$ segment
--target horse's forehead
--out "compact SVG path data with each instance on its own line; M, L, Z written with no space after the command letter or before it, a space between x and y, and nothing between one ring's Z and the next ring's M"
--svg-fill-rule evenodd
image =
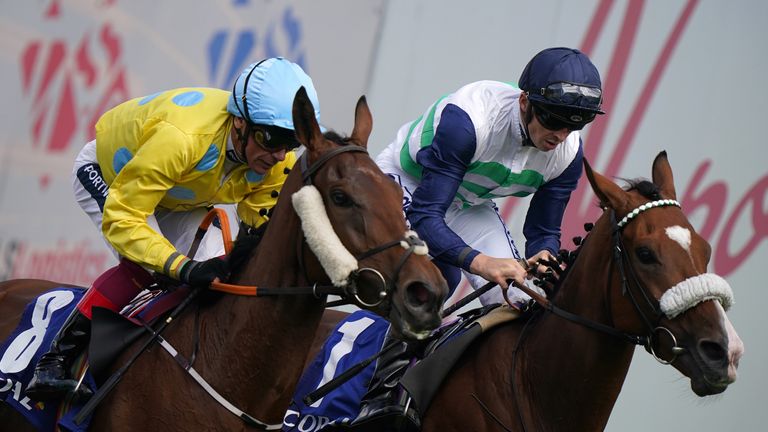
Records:
M641 212L636 216L637 221L629 224L638 223L638 233L642 232L641 237L654 238L661 243L672 245L690 256L695 255L695 250L701 246L701 238L697 236L688 219L681 209L675 206L664 206L653 208ZM635 192L629 193L632 198L628 204L631 211L649 203L649 199Z
M368 188L371 183L378 183L385 176L369 156L361 154L350 154L355 158L346 160L339 159L336 165L335 174L339 179L343 178L352 180L356 183L365 182Z
M698 235L681 209L671 206L658 208L665 211L655 211L658 209L651 209L638 218L645 227L645 232L665 250L665 259L672 259L677 256L693 264L695 268L699 262L708 262L709 246L705 239ZM674 252L679 250L680 254Z
M683 227L679 225L673 225L665 228L664 232L669 239L676 243L681 247L687 252L690 253L691 249L691 231L687 228Z
M369 197L378 200L388 198L400 200L398 196L400 190L391 178L385 174L381 170L368 155L360 153L349 153L342 156L352 156L347 158L338 157L330 160L329 168L315 178L317 186L322 189L324 183L326 188L329 184L346 185L347 192L353 194L359 199L363 200Z

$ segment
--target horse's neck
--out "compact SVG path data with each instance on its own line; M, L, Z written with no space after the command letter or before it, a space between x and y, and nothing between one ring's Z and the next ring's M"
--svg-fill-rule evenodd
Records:
M518 398L527 395L520 403L529 405L529 409L523 409L522 413L532 413L527 422L537 426L530 430L552 431L557 430L584 431L602 430L617 398L631 361L634 347L614 337L579 324L570 322L546 311L524 336L521 367L516 382L528 388L523 392L518 392ZM579 257L560 289L560 293L554 301L558 307L593 321L611 326L608 287L615 282L609 267L613 265L610 255L611 247L610 241L599 244L585 245L580 252ZM611 237L594 232L591 241L596 243L601 239ZM586 268L585 263L600 263L600 268Z
M222 378L222 387L233 389L230 396L243 404L243 409L255 416L266 416L264 420L273 421L276 412L282 415L301 371L315 331L319 323L323 309L323 303L309 295L287 295L258 298L242 296L224 296L210 316L214 323L204 330L213 339L209 348L215 355L209 359L227 371ZM240 277L232 282L236 284L271 288L309 285L299 260L301 235L300 223L292 212L279 214L276 208L274 219Z

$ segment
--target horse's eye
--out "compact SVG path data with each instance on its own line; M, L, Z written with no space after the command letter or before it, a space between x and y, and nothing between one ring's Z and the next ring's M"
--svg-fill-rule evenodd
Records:
M644 264L652 264L657 262L655 254L649 248L645 247L638 247L635 251L637 258Z
M354 203L347 194L342 191L338 190L333 190L330 195L332 201L335 205L343 207L351 207Z

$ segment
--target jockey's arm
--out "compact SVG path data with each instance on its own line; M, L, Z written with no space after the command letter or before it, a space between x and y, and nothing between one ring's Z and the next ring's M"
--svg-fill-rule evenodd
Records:
M545 250L556 256L560 248L561 226L564 214L572 192L576 187L583 170L582 164L583 156L583 148L580 141L579 149L574 158L561 174L543 185L533 194L527 213L523 229L523 233L526 239L526 256L531 265L536 261L531 258Z
M476 139L472 122L466 113L455 105L448 104L443 111L432 144L423 148L417 153L416 160L422 168L422 181L413 193L413 201L406 214L411 226L427 244L431 255L436 259L469 271L469 264L479 252L469 247L445 222L445 216L455 197L468 166L476 150Z
M179 270L190 259L177 251L169 241L150 227L146 219L155 212L156 208L169 189L171 189L187 170L195 164L202 156L185 135L172 126L159 125L130 161L120 171L110 186L110 192L105 202L102 226L104 236L120 255L143 266L179 279Z

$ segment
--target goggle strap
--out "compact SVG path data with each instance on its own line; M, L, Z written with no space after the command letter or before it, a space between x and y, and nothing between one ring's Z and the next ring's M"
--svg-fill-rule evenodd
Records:
M248 85L249 80L255 69L268 59L264 58L253 66L246 77L244 82L242 94L241 99L243 105L244 113L238 104L236 96L236 88L238 80L237 78L233 86L232 96L236 107L242 118L246 119L248 123L255 123L251 120L247 105L246 96Z

